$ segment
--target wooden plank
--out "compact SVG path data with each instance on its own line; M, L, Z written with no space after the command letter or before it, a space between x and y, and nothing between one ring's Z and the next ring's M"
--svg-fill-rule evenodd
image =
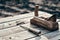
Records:
M44 36L39 36L41 37L37 37L30 39L26 39L29 40L50 40L48 39Z
M21 25L21 23L24 23L25 24L25 23L28 23L28 21L31 21L27 19L31 19L32 17L29 18L26 18L26 19L20 19L15 21L7 22L7 23L0 24L0 29L6 29L7 28L13 27L16 26L18 24ZM27 21L26 21L27 20Z
M13 27L0 30L0 37L6 36L12 34L25 30L26 29L24 29L19 26L15 26Z
M16 21L11 21L11 22L0 24L0 29L3 29L11 27L16 26L17 22L16 24Z
M13 34L3 37L2 38L6 40L23 40L34 36L36 36L32 34L27 31L22 31L24 32L21 32Z
M58 35L54 37L49 40L60 40L60 35Z
M32 17L34 16L34 12L31 12L31 13L20 15L18 15L10 17L2 18L0 19L0 23L2 23L12 21L25 18ZM44 17L46 18L52 16L52 15L45 12L39 11L38 14L39 12L39 17L43 16ZM8 20L7 21L7 19L8 19Z

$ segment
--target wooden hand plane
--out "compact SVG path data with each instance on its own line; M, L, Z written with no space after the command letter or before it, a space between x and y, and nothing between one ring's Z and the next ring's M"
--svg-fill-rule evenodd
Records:
M38 17L38 4L35 8L35 15L30 21L30 23L38 26L38 27L42 27L50 31L53 31L58 30L58 23L56 21L56 15L55 14L48 18L40 17Z

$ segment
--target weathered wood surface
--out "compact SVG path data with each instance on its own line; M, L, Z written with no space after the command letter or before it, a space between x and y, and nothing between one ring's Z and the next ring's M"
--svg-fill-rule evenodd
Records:
M28 38L26 39L29 40L53 40L53 39L58 40L60 36L59 37L60 33L60 27L59 25L59 30L51 32L47 31L46 29L40 28L35 28L37 27L28 23L20 26L31 28L38 29L36 30L41 30L41 32L40 37ZM59 24L60 26L60 23ZM56 38L57 39L55 39L55 38Z
M60 39L60 36L57 36L60 35L60 26L59 26L59 30L53 32L49 32L48 30L42 28L38 28L35 25L32 25L30 23L30 19L33 18L34 15L34 12L32 12L28 14L24 14L24 15L17 15L17 16L13 16L13 17L2 18L2 19L0 19L0 26L1 26L1 30L0 30L0 40L24 40L27 39L27 40L54 40L54 39L57 40L57 39ZM38 36L36 37L36 35L32 33L31 33L27 30L21 27L33 28L33 29L36 29L37 31L41 31L41 34L39 34L40 35L40 37ZM44 12L41 12L39 11L39 15L44 17L50 17L52 15ZM18 26L16 25L17 23L24 22L25 24L18 25ZM57 21L59 24L60 25L59 19L57 19ZM44 13L45 13L45 16L44 16ZM10 24L10 25L7 25ZM1 25L4 25L4 26ZM3 30L2 27L3 27ZM46 16L46 15L48 15ZM7 27L9 27L7 28ZM8 19L8 20L7 19ZM17 21L17 22L16 22ZM13 25L12 24L13 24ZM12 26L11 26L12 25Z
M0 19L0 23L8 21L16 20L21 19L28 17L30 17L34 16L34 12L31 12L31 13L20 15L18 15L10 17L2 18ZM52 15L45 12L40 11L38 12L40 17L42 16L46 18L52 16ZM7 21L7 19L8 19L8 20Z
M34 16L34 12L31 12L31 13L20 15L13 16L11 17L1 18L0 21L0 27L1 25L0 29L7 28L13 26L17 25L16 24L21 22L25 20L26 20L27 17L29 19L33 17ZM52 15L45 12L44 12L39 11L39 17L40 17L42 16L46 18L52 16ZM45 16L44 14L45 13ZM28 21L26 21L26 22L27 22ZM6 25L7 25L7 26L6 27ZM23 19L24 19L24 20L23 20Z

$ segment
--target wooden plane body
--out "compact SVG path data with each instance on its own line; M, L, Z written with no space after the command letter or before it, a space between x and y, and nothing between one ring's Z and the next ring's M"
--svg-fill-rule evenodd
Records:
M37 25L38 27L42 27L48 29L49 31L53 31L58 29L58 24L59 23L48 20L42 19L43 18L34 17L34 18L30 20L31 24Z
M38 17L37 6L35 10L36 12L35 13L35 17L33 17L30 21L31 24L38 25L38 27L42 27L50 31L53 31L58 30L58 23L56 21L56 15L55 14L48 18L40 17ZM37 15L36 16L36 14L37 14Z

